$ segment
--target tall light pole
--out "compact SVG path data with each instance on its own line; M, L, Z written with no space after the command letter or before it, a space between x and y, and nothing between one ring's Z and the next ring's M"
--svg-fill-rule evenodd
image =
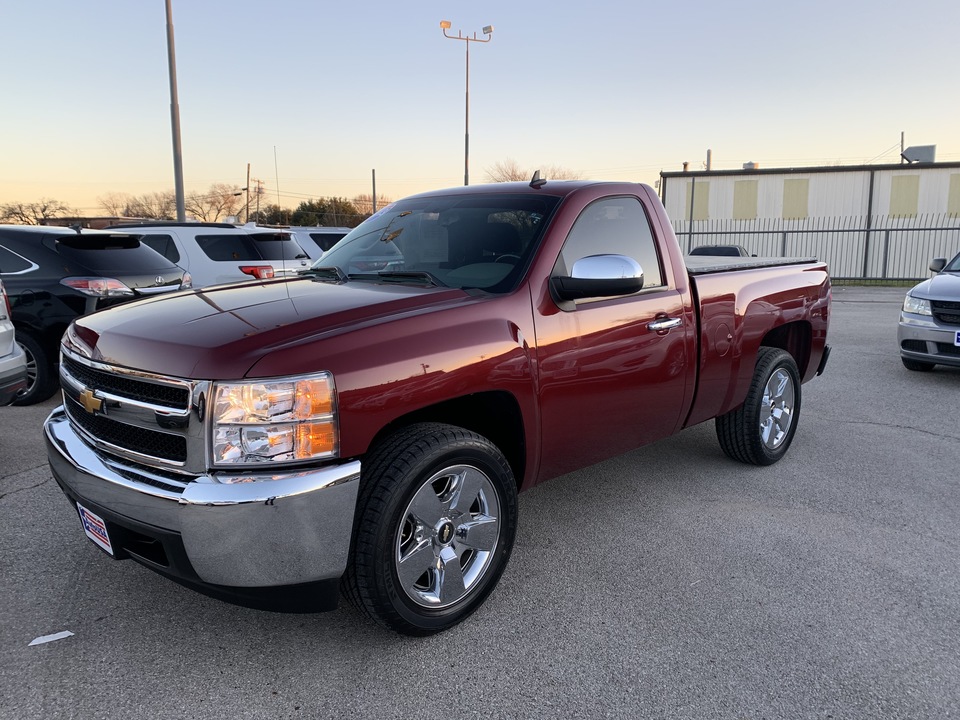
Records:
M486 38L478 38L475 31L472 36L462 34L459 30L456 36L446 33L451 27L451 21L444 20L439 23L445 37L466 42L466 76L465 109L465 130L464 185L469 185L469 48L471 42L479 42L483 43L490 42L494 28L490 25L484 27L482 31Z
M177 90L176 67L174 44L174 34L172 18L171 0L166 0L166 26L171 104L171 116L173 144L177 222L185 222L185 204L183 180L179 109Z

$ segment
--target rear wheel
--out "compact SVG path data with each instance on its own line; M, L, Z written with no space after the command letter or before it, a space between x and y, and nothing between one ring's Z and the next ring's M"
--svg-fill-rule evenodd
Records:
M36 339L30 334L16 330L16 340L26 355L27 369L27 388L13 401L13 405L22 406L30 405L42 402L48 399L56 392L58 385L54 364L50 361L48 353Z
M728 456L741 462L759 465L770 465L781 459L789 448L797 428L801 403L801 388L799 372L795 361L789 353L779 348L762 347L758 354L753 377L746 399L741 406L715 419L716 431L722 449Z
M910 359L901 357L902 363L905 368L912 371L926 372L933 370L935 364Z
M364 462L351 556L343 582L344 593L350 601L380 623L401 633L420 636L436 633L457 624L477 609L494 588L508 561L514 541L517 518L517 492L512 470L500 451L486 438L458 427L438 424L422 424L409 427L383 441Z

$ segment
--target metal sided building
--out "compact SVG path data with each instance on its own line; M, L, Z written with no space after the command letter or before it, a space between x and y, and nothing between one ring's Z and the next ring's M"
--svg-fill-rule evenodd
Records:
M929 276L928 264L933 257L951 257L960 250L960 162L767 169L746 166L743 170L661 172L660 195L682 246L687 251L700 245L739 244L756 255L785 257L814 256L827 261L835 278L917 279Z

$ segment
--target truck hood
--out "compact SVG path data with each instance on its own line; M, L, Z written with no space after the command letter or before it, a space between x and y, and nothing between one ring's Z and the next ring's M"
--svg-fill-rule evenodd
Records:
M241 379L253 364L276 348L287 347L408 315L434 311L471 300L471 296L459 289L361 282L337 283L306 278L295 280L218 286L124 305L78 318L68 330L64 340L72 349L96 361L188 379Z
M913 287L909 294L924 299L935 299L953 301L960 301L960 275L953 273L941 273Z

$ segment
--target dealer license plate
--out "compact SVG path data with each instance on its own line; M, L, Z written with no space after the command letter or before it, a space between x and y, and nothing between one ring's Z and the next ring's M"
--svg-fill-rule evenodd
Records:
M85 533L93 542L112 556L114 553L107 529L104 520L78 503L77 504L80 518Z

